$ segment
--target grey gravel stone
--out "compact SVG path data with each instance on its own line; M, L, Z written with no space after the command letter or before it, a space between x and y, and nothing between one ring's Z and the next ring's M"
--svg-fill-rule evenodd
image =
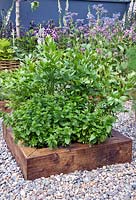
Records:
M132 189L136 190L136 183L133 183L132 185Z

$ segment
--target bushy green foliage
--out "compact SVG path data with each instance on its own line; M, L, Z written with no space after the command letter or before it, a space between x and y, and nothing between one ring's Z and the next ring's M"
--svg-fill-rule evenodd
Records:
M135 111L135 121L136 119L136 46L134 46L132 47L127 50L127 55L126 53L127 59L127 61L125 65L125 72L129 74L131 72L133 72L134 73L132 82L133 86L131 90L129 90L129 94L131 99L133 103L132 106Z
M25 36L18 38L15 39L14 49L16 53L15 56L16 54L16 58L22 61L23 61L25 56L31 53L35 50L37 42L36 43L36 38L31 36L31 31L30 31L26 33Z
M13 51L11 47L11 44L9 40L7 39L3 39L5 38L1 39L0 40L0 60L9 60L13 59L14 52Z
M9 81L12 75L12 72L7 70L4 71L0 71L0 101L3 100L8 100L8 94L6 90L7 86L8 79Z
M35 53L27 58L25 66L14 72L10 78L6 81L5 88L13 110L12 114L4 114L5 123L12 126L15 137L17 141L20 140L26 145L39 147L47 146L51 148L68 145L73 142L77 142L93 144L105 141L107 137L111 135L112 124L116 120L115 113L121 109L122 103L125 99L124 95L129 86L128 77L122 77L119 66L117 66L115 71L115 65L113 64L112 55L105 51L106 54L99 54L96 50L91 48L91 45L84 45L84 51L81 50L77 43L74 48L68 48L64 50L58 50L55 43L51 37L47 37L44 45L39 45L37 48ZM32 62L35 56L36 61Z
M127 50L127 56L128 60L127 65L129 71L136 71L136 46L132 47Z

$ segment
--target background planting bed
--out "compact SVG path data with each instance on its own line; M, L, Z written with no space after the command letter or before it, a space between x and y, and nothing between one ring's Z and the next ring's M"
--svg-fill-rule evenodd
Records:
M3 124L3 135L9 148L22 170L25 179L29 179L32 180L36 178L43 177L47 177L51 175L63 173L67 173L72 172L76 170L89 170L104 166L104 165L108 165L112 164L119 163L131 162L132 156L132 140L123 135L116 131L112 130L112 137L102 144L91 146L84 144L75 143L66 148L59 148L55 150L51 150L47 148L43 148L39 149L27 147L15 144L11 129L7 128Z

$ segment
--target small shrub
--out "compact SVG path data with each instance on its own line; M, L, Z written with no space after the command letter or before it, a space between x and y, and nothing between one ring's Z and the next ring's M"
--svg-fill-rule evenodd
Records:
M108 50L105 50L106 56L103 54L99 54L96 49L92 49L90 44L84 45L84 51L81 50L78 44L74 47L59 51L56 44L51 37L47 36L45 42L45 44L39 45L36 50L37 59L34 63L32 58L28 58L25 66L13 73L12 77L6 82L6 90L8 93L8 97L11 102L11 107L14 111L10 114L4 114L4 119L7 125L12 126L16 141L20 141L29 146L42 147L47 147L54 148L60 146L66 146L73 142L77 142L93 144L100 143L106 140L107 137L111 135L112 125L116 118L115 115L121 108L122 103L125 99L124 95L129 86L129 80L121 75L119 66L115 69L111 54L108 54Z
M15 43L13 48L14 48L16 58L22 61L23 62L26 55L31 54L35 49L37 44L36 37L35 37L31 35L31 31L30 31L25 34L25 35L15 39Z
M129 64L127 66L129 71L136 71L136 46L132 47L127 50L127 56L128 60L127 64Z

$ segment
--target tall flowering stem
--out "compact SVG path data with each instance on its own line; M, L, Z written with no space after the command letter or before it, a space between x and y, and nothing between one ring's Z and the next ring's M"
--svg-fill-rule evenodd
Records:
M12 44L14 48L15 46L15 31L13 25L12 26L12 34L11 32L12 38Z
M69 0L66 0L66 3L65 12L68 12L69 8Z
M9 23L12 11L13 11L15 0L13 0L12 3L11 7L9 9L6 14L6 17L5 15L2 21L2 25L0 31L0 35L3 36L4 36L3 33L4 31L7 27Z
M22 0L15 0L16 4L15 5L16 9L15 7L16 17L16 37L18 37L19 39L20 35L20 1ZM34 10L39 7L39 2L37 1L32 1L31 4L32 9L34 9Z
M58 7L59 19L59 26L61 29L62 25L61 19L62 17L62 10L60 0L58 0Z
M19 39L20 35L20 0L16 0L16 37L18 37Z

